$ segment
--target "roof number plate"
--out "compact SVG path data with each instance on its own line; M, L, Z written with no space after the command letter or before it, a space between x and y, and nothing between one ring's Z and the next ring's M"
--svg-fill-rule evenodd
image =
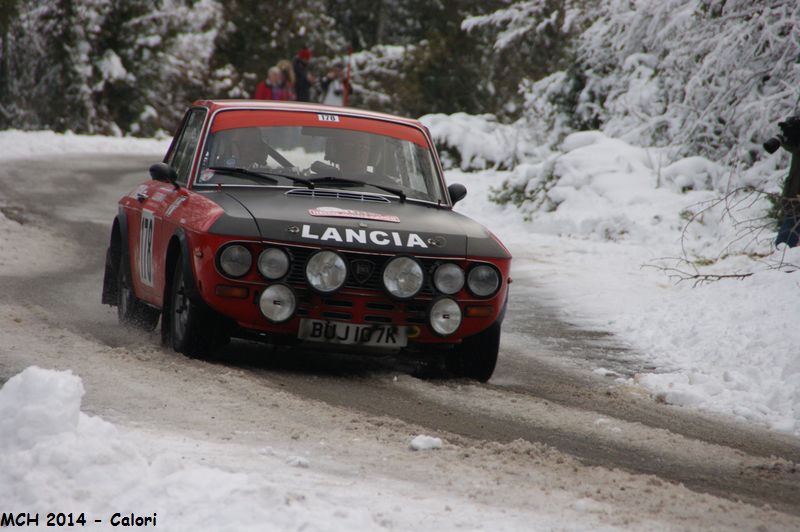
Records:
M318 120L324 122L339 122L339 118L338 115L326 114L318 114Z

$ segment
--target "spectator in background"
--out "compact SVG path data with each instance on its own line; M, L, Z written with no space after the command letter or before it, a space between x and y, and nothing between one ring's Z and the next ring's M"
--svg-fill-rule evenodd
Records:
M281 71L277 66L273 66L268 71L267 79L259 82L256 88L254 98L262 100L287 100L291 99L291 92L286 88Z
M296 81L294 69L290 60L282 59L276 65L280 71L283 81L283 86L289 95L288 100L297 100L295 89Z
M313 73L309 71L308 66L312 56L311 48L305 47L299 50L293 62L293 68L295 80L295 93L297 101L306 102L310 101L310 94L312 85L316 82L316 78Z
M322 96L322 103L326 105L333 105L340 106L344 105L345 98L345 94L350 92L350 87L348 82L344 78L344 73L342 63L335 63L328 71L325 77L321 80Z
M791 117L778 124L782 131L781 146L792 155L789 173L784 182L780 201L782 218L775 244L785 243L789 247L796 247L800 242L800 115Z

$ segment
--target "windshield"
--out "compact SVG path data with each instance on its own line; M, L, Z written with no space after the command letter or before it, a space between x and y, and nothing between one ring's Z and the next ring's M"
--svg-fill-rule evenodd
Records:
M359 130L336 127L290 125L268 126L248 126L213 130L209 135L203 152L197 181L199 185L212 184L273 186L292 186L302 181L293 182L290 178L300 178L314 182L317 187L355 189L373 193L393 195L390 190L398 191L395 195L434 202L445 201L432 157L428 149L411 140ZM257 179L253 172L269 175L278 179ZM224 171L236 168L250 171ZM375 186L386 188L377 191Z

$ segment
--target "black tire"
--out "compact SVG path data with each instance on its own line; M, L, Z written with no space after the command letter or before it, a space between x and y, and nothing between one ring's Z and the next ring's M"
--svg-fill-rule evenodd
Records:
M130 266L126 254L120 253L116 274L116 302L118 319L121 324L125 326L138 328L147 331L151 331L156 327L160 315L160 311L146 304L137 298L132 289Z
M186 281L180 256L178 257L173 274L169 292L169 302L165 307L169 313L167 319L162 320L163 336L167 344L171 344L174 350L194 358L208 358L217 350L228 342L229 335L226 329L227 321L202 303L189 297L186 287Z
M501 328L501 322L497 321L484 331L473 336L465 338L460 345L456 346L452 351L446 355L445 362L447 370L456 376L486 382L490 379L495 369L498 358Z

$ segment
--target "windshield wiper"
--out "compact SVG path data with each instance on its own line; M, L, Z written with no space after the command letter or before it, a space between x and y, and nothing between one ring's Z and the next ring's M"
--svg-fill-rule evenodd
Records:
M262 179L263 179L276 183L279 181L275 177L268 173L263 173L250 170L240 167L233 167L211 166L206 168L219 173L234 175L240 175Z
M305 185L309 188L314 188L314 184L312 181L302 178L284 174L277 172L259 172L239 167L228 167L212 166L206 168L216 172L225 173L233 175L242 175L256 177L262 179L267 179L275 183L278 183L276 177L279 177L291 180L291 181L301 183Z
M406 198L406 194L401 190L397 188L385 186L368 182L346 178L333 176L327 176L323 177L318 177L307 180L313 184L322 182L334 184L358 186L370 186L398 196L401 202L405 202Z

